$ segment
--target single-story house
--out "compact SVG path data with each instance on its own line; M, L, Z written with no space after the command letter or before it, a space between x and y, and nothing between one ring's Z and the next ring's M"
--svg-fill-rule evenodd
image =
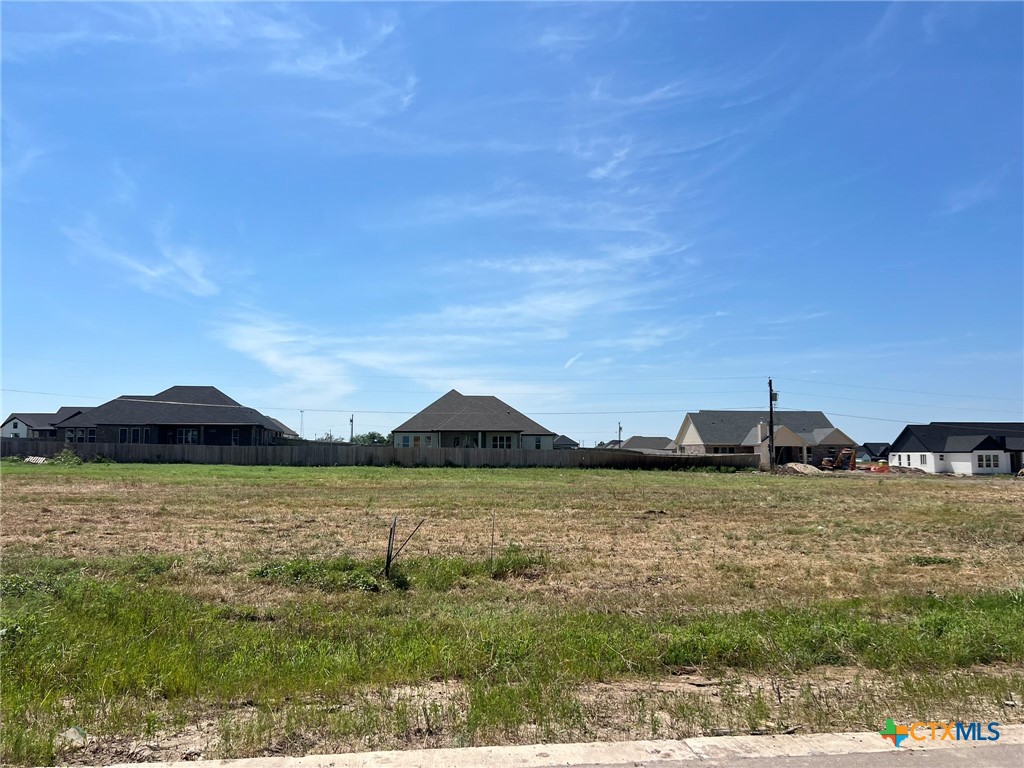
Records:
M268 417L271 422L278 428L281 433L281 436L287 439L296 439L301 438L299 434L279 420L273 417Z
M769 466L768 411L736 411L702 410L685 416L674 444L676 453L691 455L755 453L760 455L762 468ZM844 448L854 449L857 444L840 430L820 411L777 411L774 416L776 464L799 462L818 465L826 458L836 458Z
M448 447L510 449L553 449L555 434L494 396L466 396L453 389L420 412L393 430L394 446L419 448Z
M559 435L553 439L553 448L556 450L573 450L579 448L579 443L564 435Z
M618 439L614 439L609 441L599 443L596 447L600 449L609 450L609 449L616 450L622 448L623 441Z
M889 443L867 442L857 447L856 454L857 461L867 463L881 461L887 461L891 446Z
M59 440L71 442L224 445L274 445L282 436L282 425L254 409L242 405L213 386L174 386L155 395L125 395L55 424Z
M0 434L4 438L23 438L45 440L53 440L57 439L55 424L77 414L89 411L91 407L73 407L63 406L53 413L11 413L0 428Z
M893 442L889 454L890 467L912 467L931 473L953 473L973 475L1015 473L1021 469L1024 458L1024 423L944 422L933 422L926 425L907 425Z
M620 449L641 452L647 454L668 454L674 452L673 441L670 437L633 436L622 442Z

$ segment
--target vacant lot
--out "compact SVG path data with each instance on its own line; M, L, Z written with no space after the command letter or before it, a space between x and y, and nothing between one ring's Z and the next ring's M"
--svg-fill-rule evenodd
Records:
M573 470L331 469L92 465L68 467L5 465L3 477L3 762L26 763L227 756L570 739L668 737L720 732L878 728L886 718L1022 720L1024 689L1024 483L1003 479L966 480L830 475L815 477ZM389 580L380 574L390 518L399 516L399 542L424 518Z

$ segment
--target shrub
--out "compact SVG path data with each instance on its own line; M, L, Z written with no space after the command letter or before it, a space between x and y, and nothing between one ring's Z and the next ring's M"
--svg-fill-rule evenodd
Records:
M80 466L84 461L69 447L65 447L60 453L53 457L52 463L64 466Z

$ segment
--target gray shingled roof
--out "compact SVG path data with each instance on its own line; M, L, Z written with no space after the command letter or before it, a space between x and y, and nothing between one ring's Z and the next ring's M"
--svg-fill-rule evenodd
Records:
M888 455L890 448L890 443L874 442L866 442L861 446L871 455L877 457L883 457Z
M702 410L688 415L705 445L741 445L751 431L762 421L767 425L769 421L769 411L732 411ZM832 430L833 426L827 417L821 411L776 411L774 419L776 427L783 426L800 435L810 434L819 429Z
M81 412L91 411L92 407L69 407L65 406L52 413L12 413L3 423L5 424L14 419L18 419L31 429L39 430L46 429L51 429L53 425Z
M939 423L933 422L926 425L907 425L893 443L891 449L893 453L922 451L934 453L970 452L986 438L991 437L1009 450L1022 450L1014 447L1024 444L1024 422L949 422Z
M11 413L3 423L6 424L13 420L17 420L24 424L31 429L49 429L55 415L54 413Z
M579 447L579 443L573 440L565 435L559 435L553 439L553 446L564 446Z
M156 395L148 396L123 396L60 423L60 427L94 427L98 425L201 425L211 424L226 425L255 425L277 432L281 428L272 420L254 409L242 406L214 387L173 387Z
M666 450L670 449L672 443L672 439L667 437L633 436L623 442L621 448L625 450Z
M279 420L273 417L268 417L278 428L284 437L299 437L298 433Z
M397 432L516 432L529 435L553 435L555 434L494 396L466 396L453 389L392 431Z

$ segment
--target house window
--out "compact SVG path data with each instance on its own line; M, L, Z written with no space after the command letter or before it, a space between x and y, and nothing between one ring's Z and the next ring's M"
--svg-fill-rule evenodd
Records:
M131 429L131 443L135 444L141 442L141 428L136 427Z
M921 454L919 457L919 461L920 465L926 465L927 463L927 458L926 454Z
M92 443L96 443L96 428L88 428L88 442Z
M239 428L233 428L231 432L231 445L238 446L240 441Z
M940 454L939 457L939 461L945 461L945 459L944 454Z
M176 434L176 442L179 444L194 444L198 443L198 429L194 428L178 428Z
M432 435L427 435L425 438L425 444L428 448L432 446Z
M151 433L149 427L143 429L143 442L148 444L150 441Z
M406 448L410 447L410 436L406 435L402 435L402 448Z
M511 449L512 445L512 441L511 436L503 435L494 435L492 438L492 449Z
M535 440L535 449L540 450L542 446L542 438L540 437L536 437Z
M421 438L419 435L415 435L414 437L413 435L413 447L415 448L419 448L421 443Z
M999 468L999 454L978 454L978 468Z
M128 443L128 428L119 428L119 443Z
M19 425L17 421L14 421L13 424L13 429L18 429L19 427Z
M78 428L77 433L77 442L82 443L86 441L86 428Z

